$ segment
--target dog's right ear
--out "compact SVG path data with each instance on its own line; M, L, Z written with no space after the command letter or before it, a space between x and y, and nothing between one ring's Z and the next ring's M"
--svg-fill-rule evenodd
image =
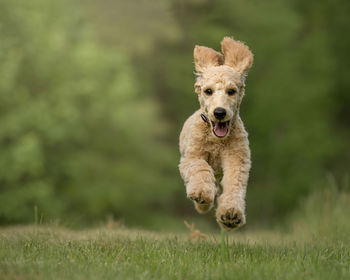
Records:
M200 78L202 73L209 67L222 65L224 62L224 58L222 54L210 48L196 45L194 49L194 62L196 71L196 75L197 77L196 82L194 86L195 88L195 92L199 95L201 90L200 83Z
M194 49L194 60L196 72L200 75L202 73L209 67L222 65L224 61L223 56L222 54L210 48L196 45Z

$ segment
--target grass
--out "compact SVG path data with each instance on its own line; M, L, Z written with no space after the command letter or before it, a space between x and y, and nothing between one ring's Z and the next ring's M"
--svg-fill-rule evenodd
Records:
M178 234L141 231L119 227L113 229L105 227L95 229L75 231L55 226L23 226L0 228L0 279L202 279L345 279L350 279L350 240L349 236L350 224L348 217L350 206L350 197L349 192L327 191L315 194L305 201L299 212L292 216L289 231L272 230L268 231L239 231L232 234L210 235L206 238L194 239L195 236L203 236L193 228L191 234Z
M264 232L248 234L235 234L220 240L220 236L211 235L205 240L193 241L186 235L178 235L144 232L122 229L115 230L105 229L78 231L72 231L55 227L36 226L14 227L0 230L0 279L350 279L350 258L349 247L341 241L328 243L318 239L298 241L289 236Z

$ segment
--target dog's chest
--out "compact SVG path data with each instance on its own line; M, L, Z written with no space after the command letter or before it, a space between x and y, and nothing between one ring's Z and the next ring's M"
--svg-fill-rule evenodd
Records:
M212 167L216 175L222 172L221 159L221 149L224 148L218 145L212 144L210 145L208 145L205 150L206 150L207 160L208 164Z

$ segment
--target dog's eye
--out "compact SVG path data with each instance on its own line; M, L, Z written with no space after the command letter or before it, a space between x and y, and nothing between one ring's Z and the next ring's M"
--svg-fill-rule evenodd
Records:
M227 94L231 96L235 94L236 92L236 90L234 89L229 89L227 92Z
M212 95L213 91L212 93L212 89L209 88L204 91L207 95Z

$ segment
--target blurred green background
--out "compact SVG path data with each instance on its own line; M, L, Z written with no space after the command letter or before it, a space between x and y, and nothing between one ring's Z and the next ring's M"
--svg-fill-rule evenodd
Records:
M278 1L239 0L233 1L185 0L130 1L94 0L0 0L0 225L34 223L34 208L42 222L55 221L70 227L95 226L111 220L133 227L162 230L182 230L184 220L195 221L207 229L217 229L213 212L204 216L197 214L187 197L177 166L179 161L178 136L184 121L199 105L193 89L194 71L192 54L195 43L218 49L223 36L232 36L247 43L255 55L254 65L248 76L246 95L241 108L241 116L249 133L253 162L247 196L248 228L263 228L286 223L304 200L330 185L338 185L345 189L349 185L350 139L350 79L349 62L350 38L347 34L350 27L350 4L349 0L321 1L282 0Z

